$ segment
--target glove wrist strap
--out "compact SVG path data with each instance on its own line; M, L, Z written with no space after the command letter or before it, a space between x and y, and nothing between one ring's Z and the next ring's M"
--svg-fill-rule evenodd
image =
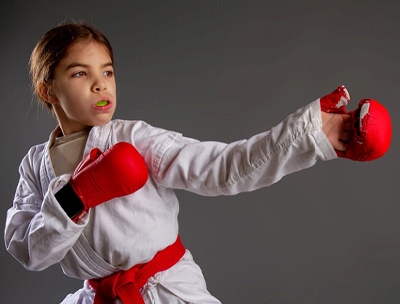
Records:
M59 190L55 195L55 197L59 203L62 208L71 219L76 222L80 218L84 215L85 211L84 205L80 198L76 194L73 189L70 183L67 183L64 187Z

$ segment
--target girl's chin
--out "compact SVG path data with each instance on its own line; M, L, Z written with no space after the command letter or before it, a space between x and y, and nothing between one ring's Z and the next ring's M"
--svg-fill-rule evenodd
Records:
M93 126L102 126L108 124L112 119L112 117L109 118L96 121L95 125L94 123Z

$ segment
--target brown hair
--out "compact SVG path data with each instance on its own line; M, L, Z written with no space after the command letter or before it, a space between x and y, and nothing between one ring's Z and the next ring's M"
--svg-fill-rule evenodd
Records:
M52 110L52 105L48 102L40 95L38 90L39 86L45 83L50 83L53 79L54 75L54 71L59 62L65 55L69 47L73 44L80 41L94 41L103 45L107 48L112 61L114 61L112 47L108 39L104 34L94 27L82 22L73 22L71 23L63 23L48 31L38 42L32 52L30 59L30 72L34 91L41 101L45 104L48 109Z

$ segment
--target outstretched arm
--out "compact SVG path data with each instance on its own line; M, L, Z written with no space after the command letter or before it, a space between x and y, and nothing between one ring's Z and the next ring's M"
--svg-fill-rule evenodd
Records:
M270 130L255 135L247 139L234 142L228 144L219 142L201 142L177 135L165 148L158 150L163 152L157 158L158 162L153 162L154 179L164 187L188 190L203 195L211 196L218 195L232 195L242 192L251 191L271 185L286 175L312 166L319 160L329 160L337 157L334 149L322 129L321 110L319 99L288 116L280 123ZM338 124L332 124L337 128Z

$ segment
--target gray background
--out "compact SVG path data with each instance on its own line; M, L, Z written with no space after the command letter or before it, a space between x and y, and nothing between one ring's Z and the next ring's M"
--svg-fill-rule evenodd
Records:
M97 26L107 34L115 48L119 105L115 118L142 119L154 125L181 132L185 135L203 140L231 141L241 139L270 128L298 108L334 90L338 85L345 84L352 95L352 109L361 98L372 97L383 103L392 115L394 134L391 150L376 162L360 163L344 160L321 162L312 168L289 176L271 187L232 197L205 198L184 192L178 193L181 202L180 229L183 240L202 268L210 291L224 303L400 303L400 286L399 163L397 158L399 149L399 102L400 6L398 1L234 1L37 1L2 1L0 22L1 122L1 218L5 221L7 209L11 206L18 177L18 164L32 145L46 141L55 124L55 120L32 100L27 65L32 48L43 33L63 20L85 20ZM3 303L56 303L81 286L81 282L64 276L58 264L38 273L25 270L2 246L0 250L1 263L0 292Z

